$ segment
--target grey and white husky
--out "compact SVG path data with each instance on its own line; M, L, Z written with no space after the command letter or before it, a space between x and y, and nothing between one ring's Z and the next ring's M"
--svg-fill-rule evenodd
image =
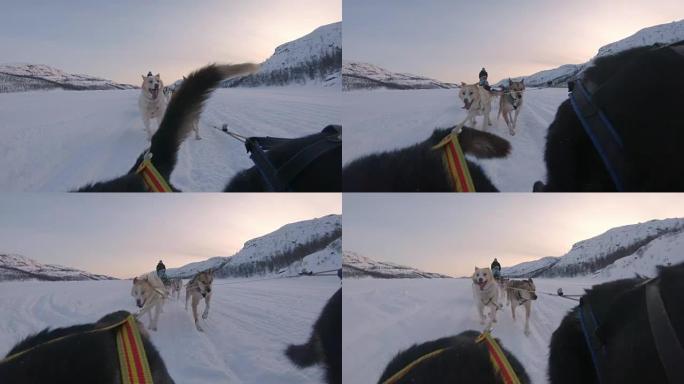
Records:
M197 309L199 303L203 298L205 301L205 308L202 314L202 319L207 319L209 313L211 296L212 294L213 270L207 270L198 273L186 284L186 298L185 309L188 310L188 301L192 298L192 308L195 325L198 331L204 331L199 324Z
M518 82L509 79L509 88L505 90L500 98L499 111L497 118L498 119L502 114L509 130L510 135L514 136L518 117L520 113L523 103L523 93L525 89L524 79Z
M506 294L508 302L511 306L511 310L513 319L516 320L515 311L518 306L523 306L525 309L526 318L525 319L525 329L524 331L525 335L529 335L529 320L531 313L531 302L537 299L536 290L533 280L530 278L526 280L509 280L506 284Z

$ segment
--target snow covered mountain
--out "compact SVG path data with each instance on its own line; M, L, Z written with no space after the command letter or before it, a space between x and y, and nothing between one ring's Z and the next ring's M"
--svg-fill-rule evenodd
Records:
M262 63L258 72L252 75L225 81L224 86L228 87L243 86L280 85L314 83L329 87L339 87L341 74L342 60L342 23L338 22L319 27L312 32L298 39L278 46L272 56Z
M354 252L344 250L342 261L343 275L344 278L355 277L362 277L385 278L391 279L394 278L451 278L448 276L436 273L424 272L414 268L393 263L377 261Z
M0 281L21 280L65 281L88 280L116 280L108 276L95 274L59 265L43 264L24 256L13 254L0 254Z
M554 258L545 258L502 269L502 274L513 277L564 277L586 275L615 278L631 276L638 274L653 276L657 265L667 265L684 262L684 219L675 218L662 220L652 220L647 222L613 228L602 234L574 244L569 252L554 261Z
M440 89L455 88L456 84L442 82L422 76L404 73L396 73L372 64L355 62L348 62L344 61L342 69L343 90L366 89L382 88L391 89Z
M681 41L684 41L684 20L674 22L645 28L628 37L613 43L608 44L600 48L596 56L586 63L580 64L569 64L553 69L542 71L528 76L524 76L526 85L533 87L550 87L565 86L568 80L576 76L591 65L597 58L618 53L633 48L658 44L669 44ZM498 81L497 86L503 85L507 85L508 79Z
M173 277L178 276L187 278L202 270L213 269L218 277L248 277L254 275L263 275L277 273L288 275L296 274L302 272L321 272L340 268L340 241L342 233L341 215L329 215L319 218L288 224L275 231L263 236L247 241L241 250L231 257L216 257L200 262L192 263L179 268L167 268L167 275Z
M100 90L123 89L135 89L135 86L125 84L121 84L108 80L87 75L74 74L70 74L63 71L46 65L38 64L13 63L11 64L0 64L0 93L29 91L34 90L62 89L69 90Z

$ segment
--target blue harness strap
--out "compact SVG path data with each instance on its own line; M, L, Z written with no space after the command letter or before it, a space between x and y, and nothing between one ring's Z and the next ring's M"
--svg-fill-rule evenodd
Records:
M606 116L594 103L584 81L578 80L569 95L572 106L585 131L591 140L615 186L617 191L621 192L625 190L626 161L623 152L623 143L621 138L612 125Z
M580 303L578 313L578 317L587 347L590 352L593 364L599 383L603 383L603 369L605 365L605 360L603 344L597 334L599 324L590 306L587 296L583 296L580 300Z

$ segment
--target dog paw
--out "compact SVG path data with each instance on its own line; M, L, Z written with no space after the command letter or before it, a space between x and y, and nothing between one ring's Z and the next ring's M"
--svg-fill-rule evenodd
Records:
M524 332L525 336L530 336L530 332L529 329L526 329Z
M208 313L203 313L202 316L202 318L206 320L208 317Z
M203 328L201 327L200 327L197 323L196 328L199 332L204 332Z

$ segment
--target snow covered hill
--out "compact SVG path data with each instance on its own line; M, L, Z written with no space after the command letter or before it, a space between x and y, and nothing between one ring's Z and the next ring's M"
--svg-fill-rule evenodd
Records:
M283 44L277 47L273 55L262 63L258 72L249 76L228 80L223 84L227 87L245 86L278 85L314 83L329 87L339 87L340 81L342 54L342 23L338 22L319 27L312 32L298 39Z
M21 280L65 281L88 280L113 280L114 278L108 276L95 274L59 265L43 264L24 256L13 254L0 254L0 281Z
M345 250L343 254L342 265L344 278L359 277L368 277L388 279L401 278L450 278L450 276L443 275L436 273L424 272L414 268L393 263L376 261L370 258L361 255L354 252Z
M64 89L67 90L100 90L123 89L136 89L135 85L121 84L112 81L87 75L75 74L70 74L58 69L45 65L39 64L11 63L9 64L0 64L0 93L17 92L32 90Z
M343 90L366 89L384 88L387 89L442 89L457 88L456 84L447 83L421 76L405 73L396 73L372 64L355 62L347 62L345 61L342 68Z
M667 265L684 262L684 219L676 218L661 220L652 220L647 222L613 228L602 234L574 244L569 252L559 258L545 258L502 269L502 274L514 277L567 277L583 275L593 275L607 279L630 277L639 274L651 276L655 275L656 265Z
M611 55L633 48L658 44L669 44L681 41L684 41L684 20L674 22L645 28L628 37L613 43L608 44L600 48L596 56L587 62L582 64L567 64L554 69L546 70L528 76L524 76L526 85L534 87L548 87L566 86L568 80L573 78L591 65L593 61L600 57ZM507 84L508 79L504 79L495 84L498 86ZM520 77L514 79L520 79Z
M243 277L279 273L286 275L295 275L303 270L307 272L316 272L339 269L340 240L342 231L341 215L330 215L319 218L288 224L269 234L247 241L241 250L231 257L216 257L200 262L192 263L179 268L167 268L167 275L188 278L200 271L208 269L213 269L218 277Z

